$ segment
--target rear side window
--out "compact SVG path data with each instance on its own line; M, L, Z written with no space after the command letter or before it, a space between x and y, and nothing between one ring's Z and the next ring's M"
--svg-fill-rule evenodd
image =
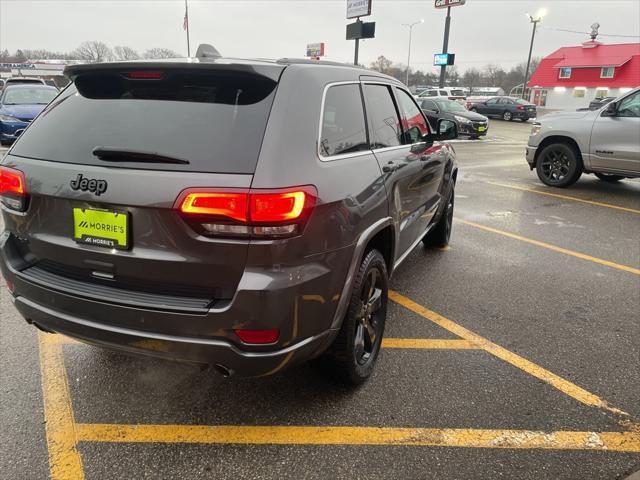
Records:
M129 79L117 72L80 75L72 85L53 101L17 142L12 151L14 155L50 161L116 167L222 173L254 173L277 84L274 80L259 75L240 72L180 69L163 72L161 79ZM92 153L97 146L119 151L151 153L189 162L184 164L142 162L134 158L119 158L118 162L101 160Z
M325 157L362 151L369 149L366 132L364 112L361 93L359 84L332 85L327 91L324 104L320 144L320 154Z
M448 96L448 95L447 91L443 90L440 90L440 96Z
M429 134L429 129L425 118L413 99L408 93L403 90L396 88L396 94L401 108L402 116L402 124L408 138L406 139L404 143L416 143L422 140L422 137Z
M453 89L452 91L451 89L451 95L454 96L465 96L464 91L462 90L457 89Z
M390 87L384 85L370 84L365 84L364 88L367 104L367 111L369 116L370 126L371 142L372 148L382 148L402 145L402 131L397 113L391 93Z

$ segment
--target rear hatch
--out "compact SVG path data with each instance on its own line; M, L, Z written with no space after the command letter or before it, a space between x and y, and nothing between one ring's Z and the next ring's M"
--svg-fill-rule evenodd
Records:
M198 188L246 189L250 188L282 65L142 63L72 66L67 73L75 82L60 94L29 127L4 160L3 166L23 173L27 196L26 213L15 213L5 207L5 226L11 233L14 268L34 282L55 289L129 305L172 310L205 312L208 308L222 306L232 298L244 270L249 240L208 236L175 207L187 189Z

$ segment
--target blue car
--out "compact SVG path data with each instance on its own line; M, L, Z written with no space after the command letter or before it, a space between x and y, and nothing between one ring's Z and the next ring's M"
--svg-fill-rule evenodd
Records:
M0 143L3 145L11 144L22 132L29 124L59 92L55 87L33 84L20 84L16 85L8 86L2 91L0 98Z

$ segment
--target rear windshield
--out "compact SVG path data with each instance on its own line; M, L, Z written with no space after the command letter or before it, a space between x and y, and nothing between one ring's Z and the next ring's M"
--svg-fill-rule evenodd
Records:
M254 173L277 83L263 76L236 72L196 72L174 71L162 74L162 79L129 79L118 73L106 73L81 76L52 102L16 143L12 151L14 155L50 161L116 167L207 172L214 173ZM181 160L175 164L164 162L140 161L138 156L127 157L127 152L140 152ZM103 161L92 153L97 148L125 153L115 160Z

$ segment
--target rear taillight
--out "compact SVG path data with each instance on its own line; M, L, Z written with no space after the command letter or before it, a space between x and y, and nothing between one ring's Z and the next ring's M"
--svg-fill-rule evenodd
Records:
M317 192L314 186L305 186L285 189L261 190L189 189L181 194L176 203L176 207L193 227L205 235L266 238L275 237L285 237L297 235L301 232L316 203Z
M26 210L28 196L27 195L25 177L22 171L0 166L0 199L5 206L16 211L22 211Z
M523 105L519 105L515 108L517 108L517 110L525 110L525 107Z
M234 331L243 343L252 344L268 344L275 343L279 337L279 329L235 329Z

